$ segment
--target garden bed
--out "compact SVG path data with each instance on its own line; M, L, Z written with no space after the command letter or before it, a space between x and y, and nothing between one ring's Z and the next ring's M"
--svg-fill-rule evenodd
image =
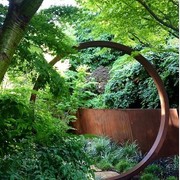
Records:
M142 152L144 154L149 151L156 137L159 128L160 120L160 109L128 109L124 110L118 109L105 109L107 110L101 109L79 109L77 116L77 121L73 123L73 127L76 128L76 134L90 134L107 136L116 142L121 143L128 141L131 142L136 141ZM159 157L174 155L179 153L179 126L177 109L170 109L170 113L168 130L165 142L159 154Z
M90 167L95 171L95 180L102 180L109 179L107 180L113 179L119 175L126 172L134 167L138 163L144 158L139 149L139 148L135 142L131 143L117 144L111 141L109 138L93 136L86 135L85 151L92 161L94 165ZM173 180L177 180L179 175L179 157L177 156L168 157L160 158L151 163L143 170L135 176L130 179L132 180L156 180L160 179Z

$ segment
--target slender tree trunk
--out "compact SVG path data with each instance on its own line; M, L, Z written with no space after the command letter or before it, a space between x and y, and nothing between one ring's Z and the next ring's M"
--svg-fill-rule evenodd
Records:
M9 6L7 15L3 25L2 30L0 34L0 85L6 72L11 62L12 57L16 50L20 41L23 37L25 32L25 30L29 22L36 12L40 6L42 4L43 0L33 0L9 0Z

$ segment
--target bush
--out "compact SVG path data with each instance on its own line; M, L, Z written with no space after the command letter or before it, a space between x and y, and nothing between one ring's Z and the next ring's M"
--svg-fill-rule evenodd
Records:
M88 154L93 157L95 157L92 159L98 159L102 157L103 156L104 158L104 154L109 154L107 153L111 152L111 146L112 148L111 144L112 146L110 139L103 137L94 137L96 138L87 139L85 149Z
M36 106L31 106L27 101L14 91L1 95L0 98L0 141L1 145L0 150L0 155L2 155L13 152L15 150L21 148L21 142L25 139L30 139L39 143L44 144L48 144L54 142L62 136L64 136L69 128L65 122L58 119L52 116L50 112L47 111L47 109L38 109L38 105Z
M167 157L161 158L155 161L151 164L145 168L142 175L147 174L152 174L160 179L166 179L170 177L173 177L178 178L179 174L179 160L178 156L174 156L172 157Z
M145 173L147 174L143 174L140 178L140 180L158 180L158 178L152 174L150 173Z
M145 174L146 173L149 173L157 175L157 176L161 174L162 173L161 169L158 165L154 164L151 164L153 165L150 165L144 169Z
M122 108L131 107L132 104L136 101L137 101L138 95L137 83L135 80L141 72L141 66L137 63L133 61L132 63L129 63L125 65L122 67L120 67L118 63L115 62L110 73L111 73L111 77L107 84L105 88L105 103L107 107L112 108ZM120 58L124 59L124 57L122 57ZM128 58L126 55L125 57Z
M56 145L52 146L42 146L37 144L31 143L31 145L26 145L23 150L0 159L0 179L32 179L58 179L81 180L87 180L92 179L94 175L90 167L91 164L89 159L83 150L83 141L80 139L75 137L71 138L67 137L69 138L64 138L59 141Z
M162 173L160 174L159 175L160 178L165 178L171 176L173 176L178 177L179 175L179 156L176 155L176 156L169 157L163 158L157 160L152 164L155 164L161 168Z
M72 137L68 134L66 132L69 128L66 122L55 117L51 113L48 108L49 104L51 109L52 100L50 96L41 100L36 104L29 104L26 98L22 97L14 90L9 93L7 92L0 96L0 119L1 117L0 126L0 141L1 145L0 150L0 179L6 180L11 179L64 179L81 180L93 178L93 173L90 168L91 162L88 157L84 152L84 142L81 138Z
M113 165L110 163L108 159L103 159L99 161L96 165L99 169L104 170L108 170L112 169Z
M178 178L174 176L170 176L165 180L178 180Z
M115 169L119 172L124 172L132 168L135 164L131 162L127 159L126 161L126 159L122 159L122 161L121 159L119 163L115 165Z
M95 138L87 139L86 142L85 150L86 152L93 160L94 165L103 170L108 170L113 169L120 172L123 172L131 168L136 164L138 163L141 158L142 160L141 154L138 149L136 143L125 143L121 145L119 145L109 139L105 137L97 137Z
M152 79L148 74L141 64L132 60L132 57L127 55L123 55L115 61L110 71L110 78L108 82L105 87L105 92L103 95L104 99L105 107L110 108L156 108L160 107L160 103L157 90L155 85ZM178 107L178 101L177 101L179 93L178 82L179 84L178 77L178 54L170 52L160 53L154 53L150 52L145 54L146 57L155 67L163 82L169 98L170 107Z
M33 120L33 115L30 106L19 96L13 93L14 94L4 94L0 96L0 108L1 106L0 113L0 143L1 145L0 150L0 154L2 155L8 153L9 153L15 149L20 144L22 139L27 137L32 136Z

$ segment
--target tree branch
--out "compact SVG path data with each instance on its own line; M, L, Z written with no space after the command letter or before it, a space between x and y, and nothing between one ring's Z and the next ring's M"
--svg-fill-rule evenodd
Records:
M179 5L178 1L174 0L168 0L171 2L178 7L179 7Z
M164 21L160 18L159 19L158 15L155 14L153 10L152 12L152 8L151 10L150 7L144 2L146 1L141 0L137 0L149 13L156 21L162 25L164 25L164 26L173 30L178 33L179 32L179 28L177 28L171 25Z
M172 35L177 38L179 38L179 34L177 32L177 34L170 30L168 32Z
M147 47L151 46L147 43L142 41L135 33L129 32L132 36L136 39L143 45Z
M33 90L37 92L41 87L42 86L40 85L45 83L42 75L39 75L38 78L37 78L33 88ZM60 55L59 57L58 55L52 59L49 63L50 66L52 66L56 64L60 59ZM32 93L30 98L30 102L31 102L35 103L37 94L33 93Z

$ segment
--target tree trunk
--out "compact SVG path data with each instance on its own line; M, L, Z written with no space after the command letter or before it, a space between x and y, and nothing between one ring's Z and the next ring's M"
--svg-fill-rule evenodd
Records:
M34 0L32 3L32 0L9 0L9 6L7 15L3 25L2 30L0 34L0 85L6 72L11 62L14 53L17 48L20 41L23 37L25 32L25 30L29 22L36 12L40 6L42 4L43 0Z

